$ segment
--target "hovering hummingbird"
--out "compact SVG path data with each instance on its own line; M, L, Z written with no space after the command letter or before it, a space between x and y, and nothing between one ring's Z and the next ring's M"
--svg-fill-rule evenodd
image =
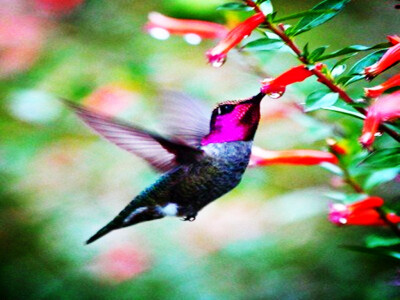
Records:
M173 95L173 100L166 106L167 122L167 127L175 133L167 138L135 126L130 125L95 112L77 104L67 101L67 105L92 129L102 137L122 148L143 158L156 170L164 173L157 181L139 194L110 222L90 238L86 243L91 243L113 230L143 222L170 216L177 216L190 221L194 220L198 212L205 206L231 190L238 185L248 165L254 136L257 129L260 117L260 103L265 94L261 93L248 99L221 102L213 110L210 120L201 113L202 109L197 102L181 95Z

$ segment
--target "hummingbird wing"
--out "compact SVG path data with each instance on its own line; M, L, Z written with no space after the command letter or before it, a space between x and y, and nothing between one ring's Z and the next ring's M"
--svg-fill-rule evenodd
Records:
M200 146L202 138L209 133L211 112L208 111L202 103L202 101L192 98L182 93L170 91L163 91L161 95L162 111L162 122L168 134L180 140L182 140L187 144L196 147Z
M152 167L158 171L165 172L170 170L179 165L191 163L195 161L202 155L203 151L187 145L183 143L167 139L155 134L135 126L129 125L92 111L78 104L65 100L65 103L92 129L101 136L107 140L123 149L136 155L146 160Z

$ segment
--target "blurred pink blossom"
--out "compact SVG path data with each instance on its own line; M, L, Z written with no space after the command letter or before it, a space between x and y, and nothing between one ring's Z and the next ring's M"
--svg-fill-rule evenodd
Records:
M125 87L121 84L114 83L100 87L85 98L83 104L94 109L99 112L111 116L115 116L123 111L133 103L134 103L138 96L135 92Z
M35 6L37 10L47 12L45 13L62 14L66 14L72 12L73 10L84 2L84 0L35 0Z
M150 268L150 257L144 249L128 244L124 244L112 248L99 255L95 260L93 268L94 272L102 279L109 282L122 282L133 278L137 276Z
M46 22L37 17L26 14L13 14L4 12L0 13L0 77L6 77L16 73L28 70L35 62L39 55L47 33Z

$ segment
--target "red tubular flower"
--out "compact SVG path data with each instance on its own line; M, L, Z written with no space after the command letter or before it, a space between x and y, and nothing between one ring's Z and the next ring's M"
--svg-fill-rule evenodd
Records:
M6 4L4 13L0 11L0 77L10 76L16 73L28 70L36 61L38 58L48 33L48 26L44 21L37 17L26 14L13 14L11 9L13 8L7 8ZM11 11L6 10L10 9Z
M379 98L367 109L367 113L363 128L361 137L359 138L359 142L365 147L370 147L373 143L375 139L375 135L377 134L379 126L382 122L396 119L400 117L400 90L389 95Z
M286 91L286 86L294 83L303 81L314 74L309 70L308 70L306 66L300 65L301 66L294 67L275 78L268 78L263 80L262 83L261 92L273 96L279 97Z
M171 33L172 34L187 36L189 38L191 35L194 39L196 35L198 40L199 38L210 39L221 38L225 37L229 30L224 26L216 23L198 20L178 19L165 16L157 12L151 12L148 16L149 22L145 25L145 29L154 37L160 39L167 39Z
M400 86L400 73L392 77L383 83L379 85L369 88L364 88L365 92L365 96L372 98L374 98L379 97L382 93L391 88L395 87Z
M343 145L335 140L331 138L327 138L326 141L332 153L339 155L344 155L348 153L348 148Z
M365 68L364 71L365 74L367 79L372 79L393 65L400 61L400 44L397 40L397 37L394 38L392 37L388 39L391 43L395 42L396 44L389 48L382 57L379 61L372 65Z
M400 223L400 216L396 215L396 214L391 212L391 213L386 214L386 217L388 221L395 224Z
M252 152L249 165L254 167L257 166L263 166L275 164L307 165L317 165L325 162L330 163L336 164L338 160L332 153L314 150L296 150L274 151L267 150L254 146Z
M229 32L224 39L219 42L215 47L207 51L206 55L209 61L213 66L218 67L222 65L225 61L228 52L238 44L246 37L250 35L252 31L265 21L265 16L263 13L259 12L238 25Z
M393 45L395 45L399 43L400 43L400 36L396 35L391 35L393 36L387 36L387 38L390 44L391 43Z
M337 225L350 225L373 226L382 226L386 224L384 220L380 216L376 209L380 207L384 204L383 198L372 196L363 200L352 203L347 205L339 203L335 203L330 205L329 210L329 215L328 217L329 221ZM399 221L400 221L398 216L392 213L386 215L397 223Z

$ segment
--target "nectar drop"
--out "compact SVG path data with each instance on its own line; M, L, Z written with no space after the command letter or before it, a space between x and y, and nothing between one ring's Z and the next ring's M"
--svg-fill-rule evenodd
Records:
M211 65L214 67L218 68L222 66L225 62L226 61L226 57L223 57L216 59L211 62Z

